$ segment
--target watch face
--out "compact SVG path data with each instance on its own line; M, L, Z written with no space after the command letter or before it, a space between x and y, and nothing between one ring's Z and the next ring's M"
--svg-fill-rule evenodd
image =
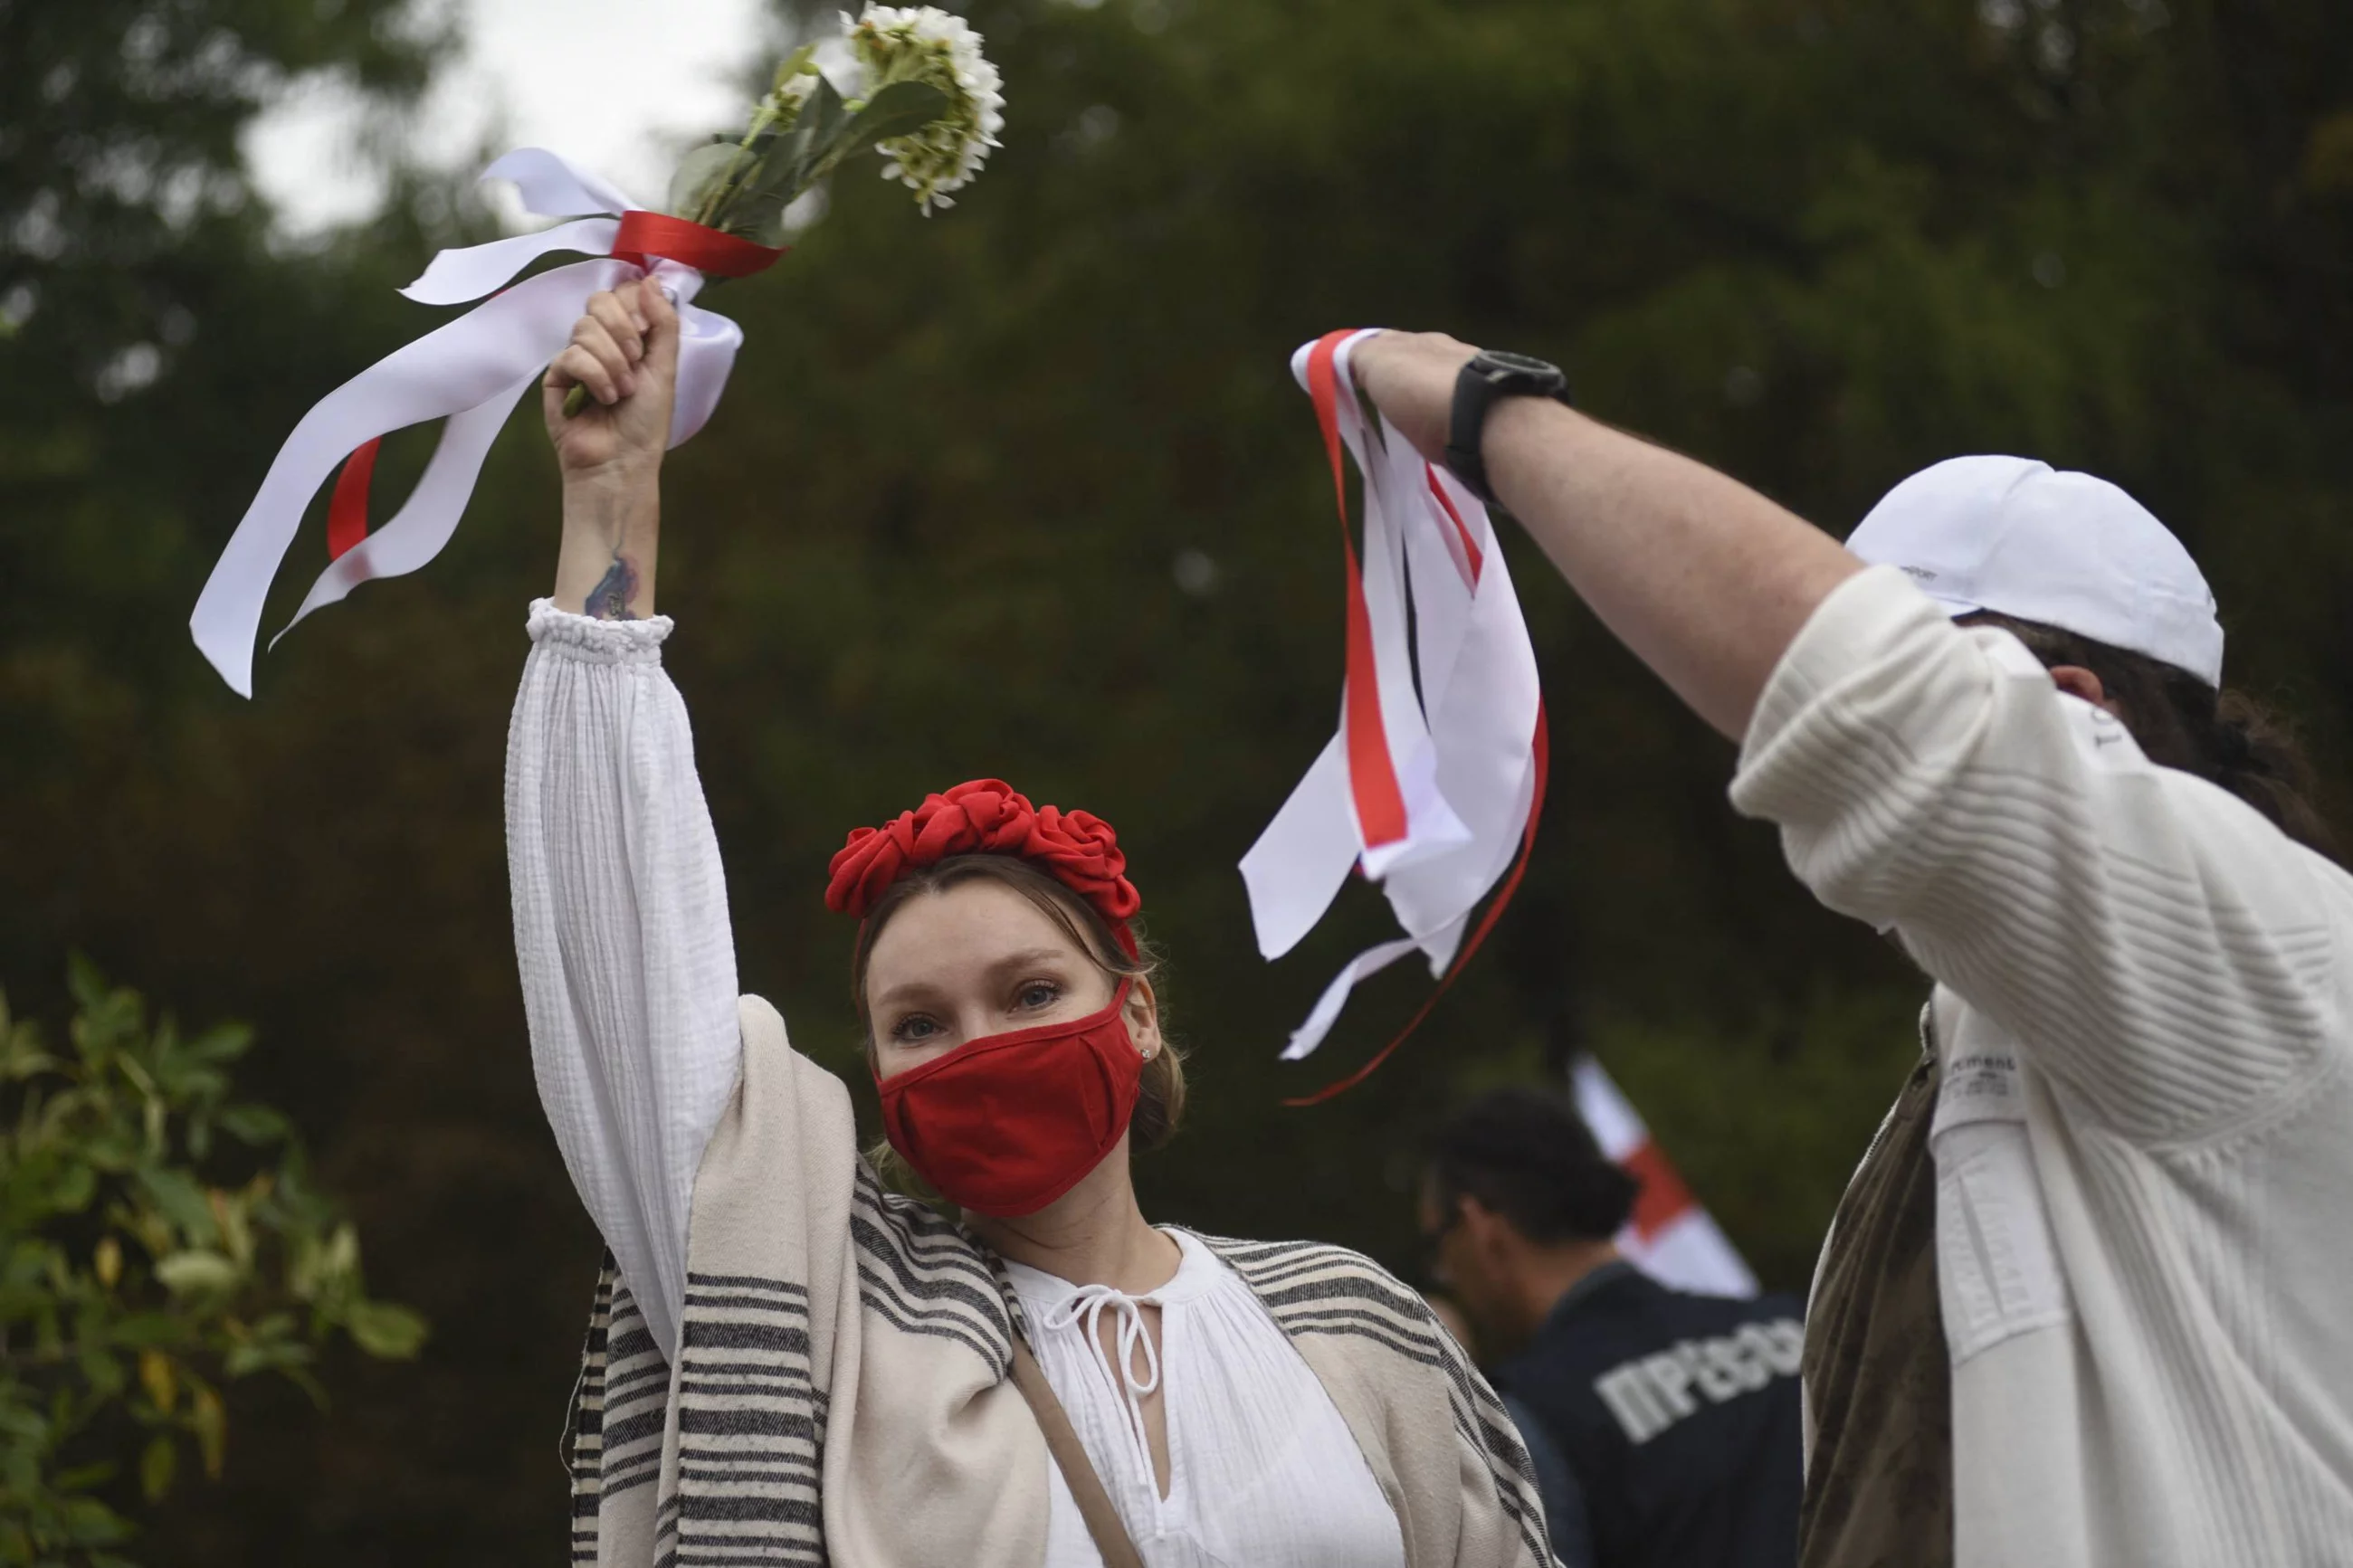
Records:
M1524 354L1491 350L1481 353L1471 366L1497 393L1506 395L1560 395L1567 385L1564 374L1550 363Z
M1527 355L1503 351L1486 350L1479 357L1494 368L1506 372L1541 376L1558 374L1556 367L1547 362Z

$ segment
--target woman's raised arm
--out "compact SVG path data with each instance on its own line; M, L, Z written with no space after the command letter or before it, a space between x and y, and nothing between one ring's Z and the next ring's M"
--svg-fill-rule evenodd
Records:
M694 766L685 705L659 664L670 621L651 615L661 454L667 442L678 328L668 304L650 288L598 295L547 379L543 398L565 481L564 534L555 595L532 606L532 648L510 727L505 815L516 939L534 1067L543 1105L570 1172L665 1356L673 1354L684 1288L686 1225L696 1166L732 1092L741 1056L734 965L723 865ZM567 421L560 404L575 382L588 384L597 402Z
M674 310L651 279L592 297L569 345L553 363L543 384L543 414L564 475L564 528L554 598L558 608L608 620L642 618L652 615L659 526L659 472L669 437L678 359L679 327ZM562 405L575 385L586 386L593 400L575 417L565 417Z

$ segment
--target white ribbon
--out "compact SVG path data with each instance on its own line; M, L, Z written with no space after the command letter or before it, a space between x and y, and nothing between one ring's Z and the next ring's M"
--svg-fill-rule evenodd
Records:
M597 257L532 277L375 363L314 405L288 437L209 578L189 623L197 647L239 695L251 695L253 650L269 588L320 485L358 446L393 430L444 416L448 420L422 479L396 514L322 571L280 637L314 610L342 599L362 582L412 573L436 556L455 531L490 447L512 408L565 346L590 296L647 274L638 265L608 257L623 213L637 207L615 187L543 148L524 148L496 160L480 178L514 181L527 210L548 217L595 212L541 232L441 252L402 294L423 304L455 304L491 294L543 255L566 250ZM658 258L651 270L678 308L681 328L677 393L668 443L674 447L696 434L717 406L743 335L735 322L691 303L705 279L700 270Z
M1369 849L1355 812L1344 723L1240 864L1261 952L1270 961L1288 952L1319 921L1354 866L1382 885L1405 936L1370 947L1341 970L1282 1053L1286 1060L1306 1057L1323 1041L1356 983L1417 950L1439 976L1459 951L1473 910L1506 872L1526 828L1536 783L1531 747L1540 699L1534 650L1486 508L1442 469L1427 464L1385 417L1371 426L1357 405L1347 359L1369 331L1346 339L1335 355L1340 435L1364 478L1364 575L1384 731L1407 810L1404 838ZM1293 356L1293 375L1306 387L1309 343ZM1441 485L1461 529L1430 489Z

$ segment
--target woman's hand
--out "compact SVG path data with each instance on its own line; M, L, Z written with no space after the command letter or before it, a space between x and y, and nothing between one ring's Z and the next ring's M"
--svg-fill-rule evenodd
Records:
M637 618L652 616L659 514L658 475L670 436L679 345L679 318L656 283L649 278L592 297L567 346L551 365L543 384L543 414L564 477L564 530L554 596L559 607L605 618ZM566 395L575 384L586 387L594 401L571 418L562 411Z
M680 327L674 309L651 278L594 295L574 330L571 343L553 362L543 383L543 413L567 487L582 479L651 479L668 445L675 390ZM574 417L565 417L562 405L574 385L586 386L593 400Z

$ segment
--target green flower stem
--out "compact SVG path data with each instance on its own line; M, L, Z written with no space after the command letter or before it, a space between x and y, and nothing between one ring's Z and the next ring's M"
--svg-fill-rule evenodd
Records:
M727 198L733 195L744 156L773 114L764 104L754 110L753 119L724 174L698 209L692 221L712 227ZM592 397L584 383L568 390L562 406L562 416L567 419L577 417L588 405Z
M711 194L698 210L694 221L706 226L712 225L727 197L734 194L734 187L744 158L763 125L761 115L767 111L756 109L752 125L737 146L736 153L719 182L715 184Z

